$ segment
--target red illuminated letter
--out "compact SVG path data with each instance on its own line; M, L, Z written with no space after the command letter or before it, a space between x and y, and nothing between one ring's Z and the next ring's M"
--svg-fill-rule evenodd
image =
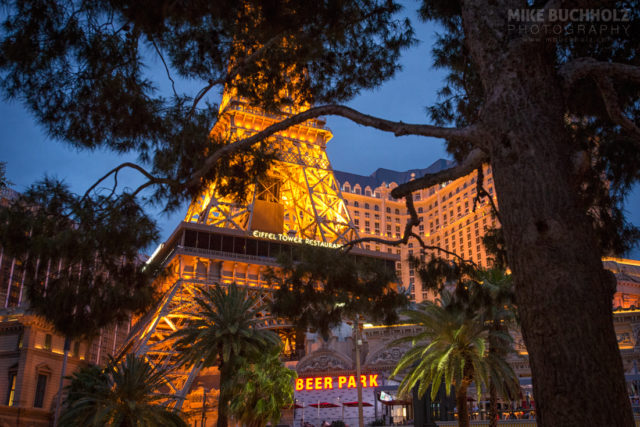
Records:
M299 378L297 379L296 380L295 390L297 391L299 391L303 390L304 386L304 379L300 378Z
M306 390L313 390L313 378L306 378L305 387Z
M325 377L324 380L324 389L333 389L332 378L333 377Z
M378 381L377 383L378 374L370 374L369 377L369 386L372 387L378 387Z
M349 376L348 384L348 388L354 388L356 387L356 383L355 378L352 374L352 376Z
M340 376L339 378L338 376L338 385L341 390L348 379L344 376Z
M321 377L316 377L315 380L315 390L321 390L322 388L322 384L323 378Z

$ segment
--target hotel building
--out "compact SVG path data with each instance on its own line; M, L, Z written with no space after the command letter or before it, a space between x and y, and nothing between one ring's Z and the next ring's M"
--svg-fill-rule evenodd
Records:
M426 245L438 247L456 254L481 266L489 267L490 261L481 239L487 230L498 226L498 222L491 212L491 205L485 196L474 204L477 188L477 173L474 172L462 178L415 192L414 205L421 221L416 231ZM368 177L340 171L334 172L353 223L362 237L375 237L392 240L401 238L409 217L404 201L394 199L390 193L396 187L413 179L449 168L454 162L440 159L427 168L399 172L387 169L378 169ZM453 256L441 251L423 250L417 240L413 238L406 245L393 246L376 243L365 243L365 248L373 251L392 253L400 256L401 260L397 262L398 276L404 288L409 290L412 300L416 302L434 298L422 288L418 275L407 261L410 256L429 256L433 253L450 261ZM497 205L490 167L485 165L483 187Z

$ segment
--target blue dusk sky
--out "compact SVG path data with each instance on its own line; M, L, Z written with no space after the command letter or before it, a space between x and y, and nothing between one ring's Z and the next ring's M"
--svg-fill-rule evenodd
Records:
M7 162L7 176L16 191L21 191L46 174L64 179L76 193L82 193L97 179L123 160L134 160L133 156L123 158L106 151L78 151L60 142L49 139L42 129L18 102L0 101L0 125L2 132L0 139L0 161ZM432 68L431 46L437 28L431 23L426 24L418 21L412 4L406 13L411 17L419 43L403 53L401 61L403 69L394 78L375 90L364 92L346 104L362 112L389 119L407 122L428 123L426 108L437 100L437 91L443 84L444 72ZM397 138L392 135L357 125L345 119L334 117L327 117L327 124L334 136L328 145L328 154L334 169L366 175L381 167L398 170L427 167L440 158L451 158L446 152L442 141L434 138L407 136ZM626 216L633 223L640 226L640 186L636 185L626 204ZM186 212L185 208L169 216L158 214L162 240L168 237ZM160 89L169 89L160 61L151 61L149 73L161 80ZM132 173L121 175L120 182L135 187L140 178ZM640 260L640 249L636 249L626 256ZM183 89L195 93L199 88L182 84ZM220 95L215 93L211 101L219 101Z

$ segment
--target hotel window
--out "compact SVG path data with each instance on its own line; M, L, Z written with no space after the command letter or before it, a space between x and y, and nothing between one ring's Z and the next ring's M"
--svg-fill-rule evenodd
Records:
M414 200L419 201L421 200L421 196L420 193L416 193L414 196Z
M348 206L349 204L348 200L344 200L345 206Z
M397 223L401 222L400 221L400 220L397 216L395 219L396 224Z
M380 231L380 223L376 222L375 224L374 222L374 227L376 231L376 233L379 233Z
M373 207L374 211L378 211L380 210L378 205L373 205Z
M365 228L368 229L370 228L370 221L366 220L368 221L365 221Z
M396 231L395 229L396 233L398 233L400 232L400 227L398 226L396 226Z
M366 189L365 190L365 195L371 197L372 193L370 189L368 188Z
M356 210L354 212L354 216L360 216L360 212Z
M380 218L380 215L378 214L374 214L374 218L377 220L381 219Z
M423 209L424 208L420 207L417 212L419 213L423 213Z
M364 208L366 209L370 209L370 205L367 203L365 203Z
M390 207L386 207L386 211L387 213L391 213L391 208Z
M424 225L422 224L419 225L419 230L420 232L424 232Z
M46 334L45 336L44 349L50 351L52 346L52 335L50 334Z
M47 375L43 374L38 374L36 389L34 403L34 408L43 408L47 381Z
M395 209L395 214L398 215L400 214L400 212L398 208Z
M392 232L391 231L391 225L387 224L386 227L387 234L388 233Z
M348 192L350 192L350 188L349 184L344 184L343 187L343 191Z
M359 207L359 203L358 201L354 201L353 204L354 207Z
M354 223L355 225L359 225L359 220L357 217L355 220L354 218Z
M365 212L365 217L367 218L371 217L370 216L369 212Z
M14 402L14 400L16 381L17 371L9 371L8 385L6 403L6 405L11 406L13 406Z
M381 193L379 191L375 191L374 196L374 197L379 198L381 198Z
M391 217L390 216L386 216L386 220L387 222L391 222Z

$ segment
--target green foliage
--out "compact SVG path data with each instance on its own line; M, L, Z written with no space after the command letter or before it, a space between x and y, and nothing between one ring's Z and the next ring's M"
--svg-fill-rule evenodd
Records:
M338 324L344 319L351 319L358 314L362 314L372 321L383 321L390 324L397 320L397 310L405 306L408 302L406 295L397 292L392 285L396 281L395 270L382 262L368 258L352 256L340 250L334 250L312 247L301 247L290 257L286 256L279 259L281 270L271 272L269 280L280 285L279 289L275 292L271 308L273 314L291 319L301 329L312 328L327 336L330 328Z
M263 308L257 298L249 295L246 289L242 289L234 283L224 288L218 285L200 287L195 298L196 312L184 313L190 317L186 326L175 332L172 336L175 340L175 347L180 353L180 362L188 365L217 366L220 373L219 425L226 425L227 404L232 396L229 387L242 363L246 359L253 359L280 342L279 337L272 331L257 328L256 324L259 320L260 312Z
M75 147L93 149L101 147L118 152L136 152L159 180L150 198L169 210L180 206L180 202L193 196L208 182L229 175L227 167L244 156L233 154L215 164L202 180L191 181L192 174L202 167L205 158L229 142L223 137L208 134L217 119L217 106L208 104L207 92L224 87L255 104L271 110L287 109L293 104L346 100L365 89L374 88L394 75L401 50L413 43L413 33L408 21L396 19L399 5L389 0L360 0L356 2L309 2L302 0L278 2L256 0L240 2L229 0L160 6L149 0L101 2L83 0L75 1L7 2L0 38L0 86L7 97L21 100L50 135ZM236 177L245 185L261 170L246 165ZM179 79L201 88L190 93L179 92L174 82ZM153 80L146 69L165 65L167 77ZM172 82L173 96L167 96L157 90L167 80Z
M125 319L133 312L144 310L153 300L152 278L157 272L157 267L143 263L135 248L145 247L157 237L156 227L146 216L134 199L126 197L114 199L103 198L98 201L79 197L71 193L66 185L58 181L48 178L35 185L8 207L0 209L0 244L6 253L21 260L27 272L24 283L31 310L51 322L58 332L72 338L89 337L101 328L115 321Z
M6 177L6 162L0 162L0 190L7 187L11 185L11 183Z
M195 298L197 309L195 316L191 313L187 313L190 317L187 326L175 332L172 337L176 339L176 348L182 353L181 361L189 366L202 363L204 367L218 366L222 363L231 363L236 357L248 357L255 353L260 353L271 346L279 343L279 338L273 331L256 328L262 308L257 298L249 295L246 289L241 288L234 284L223 287L219 285L211 286L201 286Z
M448 395L452 385L456 385L456 394L466 398L467 387L474 381L479 392L481 387L489 385L490 375L504 386L505 396L515 397L519 391L519 383L512 369L502 355L508 352L512 340L507 334L497 331L489 331L482 316L473 316L456 301L450 293L443 291L440 301L423 303L418 309L404 312L410 322L419 325L424 329L417 335L396 340L393 345L411 342L412 348L405 353L394 370L393 375L405 374L399 387L399 392L406 395L410 393L414 386L418 386L418 395L422 396L431 385L431 398L434 399L443 382ZM503 346L504 350L500 355L488 351L487 345L490 334L499 339L492 340L495 344ZM467 414L459 414L463 417Z
M118 364L113 361L104 370L94 366L81 367L71 378L71 382L66 388L68 393L59 426L106 426L123 427L148 426L187 427L179 412L166 408L161 402L167 397L160 392L166 385L164 373L154 368L143 358L130 354Z
M280 359L281 346L275 346L263 353L254 361L249 360L235 372L230 388L232 397L230 403L230 412L236 420L250 427L264 427L269 421L274 426L280 421L282 408L292 404L294 395L293 384L297 375L295 371L287 368Z

